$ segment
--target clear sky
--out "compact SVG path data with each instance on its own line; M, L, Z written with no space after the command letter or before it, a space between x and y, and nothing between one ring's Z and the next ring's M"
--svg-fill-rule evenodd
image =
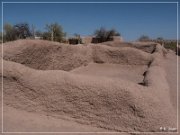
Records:
M177 7L176 3L164 4L131 4L116 4L82 4L61 4L63 3L55 4L14 4L4 3L3 9L4 13L3 19L5 24L7 22L13 24L21 22L25 22L35 25L36 30L44 30L45 24L50 23L57 22L62 25L63 29L69 36L75 34L73 33L78 33L82 35L89 35L93 34L94 30L102 26L108 28L113 28L117 29L125 40L130 41L135 40L142 35L147 35L152 38L162 37L169 39L176 39L177 23Z

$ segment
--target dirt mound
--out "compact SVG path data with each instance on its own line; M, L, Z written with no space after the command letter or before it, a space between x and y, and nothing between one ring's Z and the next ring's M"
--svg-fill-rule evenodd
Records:
M105 63L122 64L139 65L148 65L148 64L152 59L151 55L147 53L137 49L129 47L118 48L99 45L100 46L92 46L93 50L93 56L94 62L99 63Z
M7 43L4 46L4 59L12 61L23 64L32 68L44 70L54 70L59 69L68 71L75 68L83 65L87 65L91 59L91 48L89 47L85 47L80 45L76 47L77 46L69 46L67 45L54 42L45 41L39 40L40 41L30 40L21 40L13 42Z
M71 72L78 74L92 76L97 77L95 76L100 76L110 78L121 79L137 83L137 84L142 82L144 77L143 75L145 71L146 71L148 67L145 64L144 66L140 65L129 65L113 64L105 63L103 64L91 63L86 66L80 67L70 71Z
M163 49L160 45L156 45L153 55L135 48L129 47L124 47L120 48L98 45L84 46L80 45L76 46L69 46L64 44L54 43L45 41L21 40L19 41L11 42L4 45L4 54L3 67L4 70L0 69L0 76L3 76L3 81L4 105L28 111L47 115L62 119L74 121L83 124L115 131L144 131L142 132L161 131L159 127L176 127L176 116L169 97L169 87L166 79L166 75L162 67L163 55ZM70 72L65 72L81 66L90 62L115 64L128 65L148 66L147 72L144 75L144 85L140 85L135 82L120 78L116 78L98 75L93 75L81 74ZM45 69L43 70L35 70L37 69Z
M78 122L100 127L111 130L122 131L159 131L159 129L162 125L167 126L175 127L175 121L173 109L166 102L162 104L162 100L147 88L140 85L119 79L111 79L100 77L92 77L77 75L63 71L42 71L34 70L13 62L4 61L4 103L14 107L29 111L41 112L53 116L60 118L70 118Z
M71 45L71 46L54 42L45 41L37 40L17 40L19 41L9 42L4 44L4 55L3 53L4 58L3 59L23 64L32 68L44 70L63 70L68 71L81 66L86 65L90 62L103 63L125 64L146 65L152 60L151 55L134 48L127 47L123 48L116 48L105 46L99 45L85 46L81 45L75 46Z
M139 49L145 52L152 53L154 50L157 44L158 43L150 42L119 42L115 41L117 42L113 41L110 41L106 42L100 43L101 45L105 45L113 47L130 47Z

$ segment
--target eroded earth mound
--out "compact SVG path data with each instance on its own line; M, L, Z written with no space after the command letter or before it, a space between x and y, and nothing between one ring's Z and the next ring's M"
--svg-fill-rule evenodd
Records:
M100 44L98 45L80 45L74 46L46 41L36 40L20 40L15 42L5 43L3 47L4 51L3 58L3 73L1 68L0 76L3 76L3 82L4 106L12 107L18 109L54 117L59 119L63 119L87 125L112 131L160 131L160 127L162 127L162 122L164 127L176 127L176 114L170 101L169 92L169 87L166 78L166 73L162 67L162 63L164 56L163 47L156 43L153 48L153 53L144 51L135 47L113 47ZM136 72L133 72L133 68ZM143 69L141 71L137 69ZM139 81L133 81L137 79Z

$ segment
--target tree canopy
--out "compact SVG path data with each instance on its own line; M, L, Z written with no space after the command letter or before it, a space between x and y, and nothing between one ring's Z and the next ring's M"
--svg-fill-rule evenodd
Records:
M148 36L144 35L143 35L137 40L142 41L149 41L150 39Z
M4 28L4 32L3 35L5 43L7 41L12 41L16 39L16 37L14 29L12 25L8 23L5 24L3 30Z
M33 35L32 34L30 31L29 24L27 23L19 23L15 25L14 24L14 28L13 26L16 35L18 39L24 39Z
M120 33L118 32L114 29L107 30L106 28L102 27L99 29L95 30L94 34L97 39L98 37L99 41L99 42L103 42L112 40L113 36L120 36Z
M4 36L3 34L4 39L5 43L7 41L11 41L19 39L24 39L28 37L31 37L32 35L30 31L29 25L26 23L19 23L14 25L8 24L10 23L5 23L3 30L4 28L4 34L3 32Z
M64 38L66 34L64 33L62 28L61 25L60 25L57 23L53 23L51 24L47 24L45 28L45 29L48 31L44 32L43 37L43 39L54 41L60 42L63 41L63 37Z

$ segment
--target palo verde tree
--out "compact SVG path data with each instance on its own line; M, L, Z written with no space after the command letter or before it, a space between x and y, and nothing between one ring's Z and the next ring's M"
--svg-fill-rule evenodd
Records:
M62 42L66 34L64 33L62 28L61 25L60 25L57 23L53 23L51 24L47 24L45 28L47 31L43 33L43 39L49 40L53 41Z

